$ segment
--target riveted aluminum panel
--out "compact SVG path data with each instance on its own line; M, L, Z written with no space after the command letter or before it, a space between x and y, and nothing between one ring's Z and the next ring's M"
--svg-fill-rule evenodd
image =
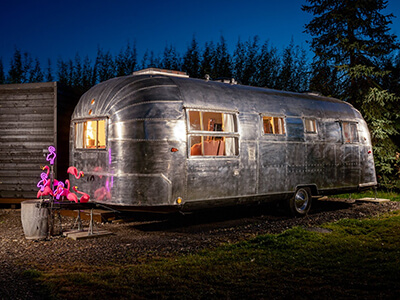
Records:
M74 126L71 126L71 163L79 166L91 180L82 181L70 178L73 183L80 184L80 188L89 192L94 200L108 205L136 206L171 205L175 198L184 194L184 184L178 184L184 170L181 156L186 153L186 146L184 142L186 130L179 91L175 84L167 77L151 78L147 76L129 76L110 80L97 86L84 95L76 108L71 122L94 118L98 119L107 118L107 149L75 149L73 141L74 137ZM171 148L178 148L178 152L171 152ZM176 186L170 185L173 178Z
M373 160L364 159L370 145L369 133L361 116L352 106L336 99L194 79L155 75L141 75L116 78L95 86L82 97L73 114L71 130L71 164L79 166L90 178L82 183L96 201L106 204L129 207L140 210L167 206L181 208L176 201L179 197L186 206L198 208L245 202L243 200L267 198L271 195L291 195L299 185L313 186L321 194L344 189L355 189L364 182L376 184ZM211 157L189 156L186 111L197 109L203 111L235 113L238 119L238 127L239 155L231 157ZM93 118L107 118L107 149L94 150L74 148L74 122ZM363 146L342 144L340 120L354 120L366 137ZM263 134L262 116L273 116L285 119L285 135ZM317 132L305 133L303 122L304 118L311 118L317 122Z

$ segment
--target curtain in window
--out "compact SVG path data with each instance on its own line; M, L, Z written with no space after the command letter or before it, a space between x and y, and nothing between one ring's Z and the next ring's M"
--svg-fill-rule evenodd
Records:
M84 127L84 123L80 122L81 123L76 123L75 138L76 148L83 148L83 137Z
M231 114L223 114L223 120L224 132L235 132L235 127L234 116ZM235 139L233 138L225 138L225 155L228 156L232 156L236 155L236 146Z

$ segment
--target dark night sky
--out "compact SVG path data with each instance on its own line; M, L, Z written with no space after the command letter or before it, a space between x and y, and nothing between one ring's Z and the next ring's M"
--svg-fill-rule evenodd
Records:
M303 33L305 24L311 20L312 16L302 11L300 6L306 2L302 0L231 0L203 1L183 0L164 0L142 1L130 0L98 1L90 0L51 1L41 0L14 0L12 1L3 1L0 11L0 26L1 30L0 53L5 69L8 69L9 63L16 47L23 52L29 52L33 58L39 58L43 69L47 66L47 58L51 59L54 67L58 58L73 59L78 52L81 57L88 55L94 61L98 45L106 51L110 50L112 54L116 54L129 43L136 42L139 61L146 49L152 50L157 54L161 54L166 45L173 45L181 55L185 52L194 34L201 48L208 41L218 42L221 35L225 37L231 53L239 38L244 41L258 34L261 43L267 40L280 51L289 44L293 37L295 45L301 45L308 51L308 45L305 41L311 38ZM394 33L400 36L400 0L389 0L388 9L384 13L392 13L397 16L391 27Z

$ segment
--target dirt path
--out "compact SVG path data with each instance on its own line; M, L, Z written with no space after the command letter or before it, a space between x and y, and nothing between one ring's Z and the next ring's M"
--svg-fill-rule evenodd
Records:
M135 221L119 222L114 222L110 224L96 224L96 228L111 231L113 235L101 238L75 241L64 237L55 237L50 240L42 241L26 240L23 232L20 217L20 210L6 209L0 209L0 294L0 299L43 299L44 295L40 295L41 287L31 281L28 277L23 275L25 270L34 269L42 270L57 269L64 271L73 265L79 268L80 265L89 264L93 266L112 263L125 264L131 264L140 263L144 259L158 256L165 257L187 253L193 253L204 248L212 248L225 243L231 243L268 233L278 233L295 226L316 227L323 223L335 221L344 218L363 218L400 209L400 202L390 202L378 204L372 203L338 201L331 200L314 202L313 209L306 218L289 218L281 211L267 206L221 209L184 216L174 216L153 218L145 218L136 216ZM64 228L71 225L71 218L63 218L63 224Z

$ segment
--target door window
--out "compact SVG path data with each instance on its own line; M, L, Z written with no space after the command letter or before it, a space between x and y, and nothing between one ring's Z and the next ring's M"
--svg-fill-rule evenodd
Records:
M238 156L238 140L237 115L233 113L217 112L194 110L188 110L188 121L189 135L188 140L190 148L190 156Z

